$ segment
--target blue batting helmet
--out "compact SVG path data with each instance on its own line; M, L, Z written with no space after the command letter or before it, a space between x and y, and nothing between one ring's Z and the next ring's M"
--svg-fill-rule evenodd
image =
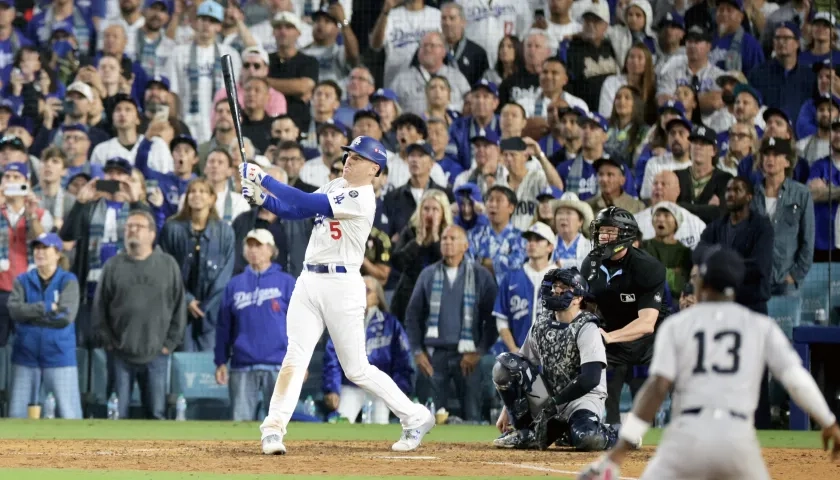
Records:
M376 164L380 167L377 176L387 164L386 150L382 143L372 137L364 136L358 136L347 146L341 146L342 150L349 153L354 153Z

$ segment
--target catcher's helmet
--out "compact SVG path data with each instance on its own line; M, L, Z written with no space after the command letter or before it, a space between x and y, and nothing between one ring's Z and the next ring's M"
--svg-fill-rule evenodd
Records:
M571 288L571 294L575 297L582 297L588 300L592 298L589 292L589 286L587 281L582 275L576 267L561 269L553 269L546 273L541 284L540 291L543 301L543 305L549 310L555 311L560 310L565 310L572 297L568 297L565 301L554 294L553 287L554 283L558 281Z
M346 152L345 156L350 153L355 153L364 158L378 165L379 169L377 177L387 163L386 151L382 143L372 137L364 136L358 136L347 146L340 147Z
M600 211L591 225L591 236L593 249L597 254L603 258L608 258L618 253L623 249L629 247L636 240L639 230L639 228L634 216L627 210L615 206L611 206ZM601 243L599 237L598 232L601 227L614 227L618 228L618 234L616 239L605 243Z

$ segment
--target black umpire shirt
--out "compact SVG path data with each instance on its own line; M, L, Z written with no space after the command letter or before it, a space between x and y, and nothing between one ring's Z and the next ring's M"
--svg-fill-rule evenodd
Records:
M597 277L590 279L593 263L598 264L590 255L582 262L581 273L588 281L591 293L595 296L595 301L604 320L603 328L608 332L621 329L639 317L639 311L646 308L654 308L660 311L656 324L657 329L668 313L668 309L663 302L666 277L666 269L657 259L644 251L631 247L623 258L617 261L605 260L597 271ZM606 345L608 364L648 364L652 356L654 334L633 341Z

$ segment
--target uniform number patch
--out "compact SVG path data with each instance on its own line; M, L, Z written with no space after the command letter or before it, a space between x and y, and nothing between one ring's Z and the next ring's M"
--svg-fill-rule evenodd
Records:
M330 234L331 238L335 240L339 240L342 236L342 232L339 227L340 227L340 221L330 221L329 224Z

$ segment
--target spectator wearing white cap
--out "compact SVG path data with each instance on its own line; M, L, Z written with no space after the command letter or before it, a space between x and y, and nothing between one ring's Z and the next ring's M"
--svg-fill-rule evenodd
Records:
M144 136L137 133L140 122L139 110L134 100L129 95L118 95L112 114L112 123L116 133L115 137L96 146L93 150L90 157L90 164L104 166L109 159L116 157L126 158L133 166L137 161L137 156L143 156L142 163L161 173L170 173L173 169L173 160L167 144L158 137L148 139Z
M591 244L588 238L590 225L594 216L591 207L586 203L580 200L576 194L567 191L556 203L553 212L555 228L557 232L557 239L552 257L552 261L561 268L568 268L575 267L580 268L581 264L591 250Z
M142 27L135 33L131 51L133 54L132 58L137 62L150 78L161 73L176 44L173 39L169 38L166 34L165 28L172 17L174 10L174 0L145 0L144 8L142 12L144 20Z
M527 1L519 0L494 0L491 4L485 0L457 0L466 12L467 26L467 38L481 46L487 53L489 65L495 65L498 55L498 50L500 42L504 36L515 35L521 39L533 24L533 11L531 6Z
M108 134L100 128L91 126L89 117L95 97L92 88L83 82L75 82L68 86L63 102L56 96L47 96L42 127L38 132L30 149L30 153L37 156L46 148L52 144L59 145L62 137L59 125L55 121L59 111L63 109L64 119L62 125L75 125L80 124L87 127L87 132L92 148L110 138Z
M828 60L831 65L835 65L840 64L840 50L836 43L838 25L837 18L831 13L827 11L816 12L809 22L810 28L810 37L808 41L802 40L802 51L799 53L798 62L805 67L809 67L821 62Z
M300 20L303 14L302 9L297 9L292 0L273 0L269 2L265 2L268 10L268 17L264 20L250 26L251 33L268 53L273 55L277 50L274 21L282 13L289 13L299 20L297 27L300 33L296 43L297 48L301 49L312 42L312 26L307 22ZM347 10L349 18L349 10Z
M722 97L721 87L718 83L718 78L725 72L712 63L709 58L712 42L711 33L704 31L700 26L694 26L687 31L685 35L686 57L677 57L661 75L657 80L657 100L660 105L669 100L676 100L676 90L678 86L688 85L697 92L701 113L709 114L725 106Z
M120 0L120 14L114 17L104 19L98 26L100 32L104 33L106 29L112 25L120 25L125 31L127 43L126 42L125 54L129 56L132 60L137 60L136 53L138 34L142 35L141 31L145 23L145 17L142 11L144 4L144 0ZM98 35L97 48L98 51L103 49L104 35Z
M470 86L464 76L457 67L453 67L445 64L446 50L445 42L442 34L436 31L432 31L425 34L422 38L417 53L418 64L401 70L394 78L390 86L398 96L404 112L422 115L427 110L426 91L426 85L433 75L444 77L448 80L451 91L449 107L457 111L461 111L464 95L470 91Z
M269 54L260 46L252 46L244 49L241 54L242 64L241 76L237 77L238 83L237 88L238 102L241 106L244 102L244 85L246 81L253 77L262 78L267 78L269 70ZM286 99L284 95L273 88L269 88L268 96L268 102L264 105L266 113L272 117L285 114L287 110ZM226 90L223 85L216 93L214 97L214 104L218 101L226 98ZM215 108L214 110L211 121L215 122Z
M536 322L542 310L542 303L540 297L540 288L544 275L557 266L551 259L557 239L550 227L544 223L537 222L521 234L526 241L526 253L528 260L521 269L513 270L504 278L499 286L493 311L500 339L493 347L492 353L497 355L503 352L518 352L524 343L531 325Z
M438 9L424 5L424 0L409 0L402 2L398 0L385 0L383 7L372 33L370 46L375 50L385 49L384 85L392 85L394 79L400 71L409 67L412 58L419 45L423 36L430 31L441 31L441 14Z
M303 23L293 12L278 12L272 20L277 49L269 58L269 85L285 95L287 103L287 113L294 121L299 128L303 129L309 124L311 117L309 103L319 76L319 67L317 59L305 54L299 50L297 42L300 37Z
M221 44L226 45L240 52L245 48L259 46L259 43L252 34L245 23L245 16L240 4L239 0L221 0L220 4L224 7L224 16L222 21Z
M672 295L676 298L680 297L683 289L687 283L692 266L692 250L681 243L676 239L675 235L683 222L682 214L675 204L668 202L660 202L652 206L653 215L652 224L655 237L642 241L641 248L660 261L666 270L666 280Z
M314 23L312 32L313 42L301 49L306 54L319 60L319 81L332 80L340 84L344 84L351 68L359 64L360 53L358 40L350 27L350 17L345 12L341 4L333 1L328 7L323 7L311 15ZM338 43L339 32L343 40L343 46Z
M204 1L198 8L195 28L196 34L192 43L176 47L165 69L166 75L171 81L171 91L179 95L183 119L198 142L202 143L210 139L212 132L210 117L213 106L213 94L224 85L222 77L222 56L230 54L235 76L239 76L241 68L240 54L228 46L219 44L216 40L221 28L224 12L224 8L213 0Z

